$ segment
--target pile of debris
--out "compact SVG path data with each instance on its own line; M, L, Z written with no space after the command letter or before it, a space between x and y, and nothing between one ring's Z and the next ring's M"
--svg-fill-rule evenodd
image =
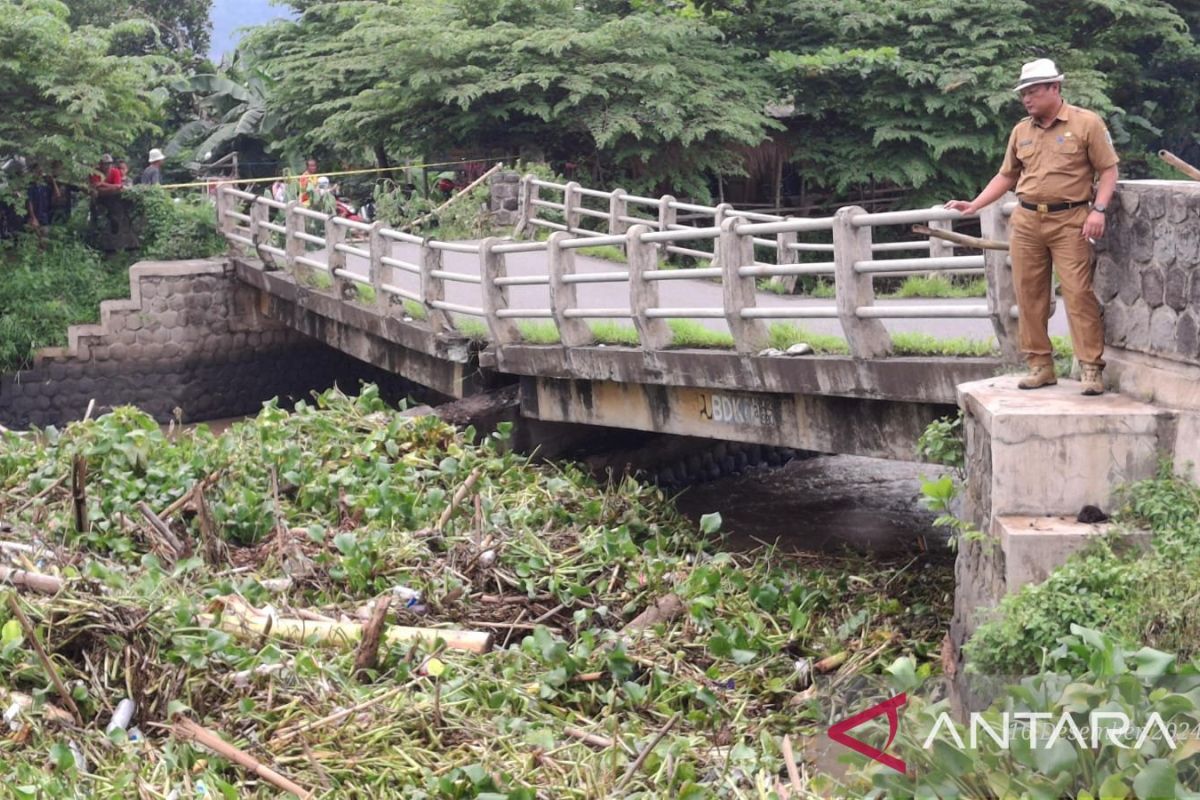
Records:
M205 429L166 433L140 412L127 408L65 429L0 435L0 590L0 780L21 797L269 797L281 790L301 797L496 798L779 796L821 795L834 784L796 764L786 737L814 733L820 717L812 676L875 672L906 651L934 664L952 577L941 567L721 552L715 516L696 529L653 488L630 480L602 486L573 466L536 465L508 450L504 427L479 444L438 419L395 414L369 388L355 400L332 392L289 413L273 406L217 438Z

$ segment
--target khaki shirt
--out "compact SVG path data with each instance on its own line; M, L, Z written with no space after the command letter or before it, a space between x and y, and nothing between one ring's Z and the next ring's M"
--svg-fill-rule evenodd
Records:
M1045 127L1036 124L1031 117L1024 118L1013 128L1000 174L1017 179L1016 194L1026 201L1044 203L1089 201L1093 198L1093 186L1096 174L1116 165L1119 160L1104 122L1096 113L1064 103L1056 117Z

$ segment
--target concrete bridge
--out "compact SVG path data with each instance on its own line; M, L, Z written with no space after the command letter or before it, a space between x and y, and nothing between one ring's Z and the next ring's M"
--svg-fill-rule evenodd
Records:
M1117 393L1083 399L1072 381L1030 394L1015 390L1016 308L1006 252L970 253L909 231L914 222L949 229L963 217L937 207L872 214L851 206L825 218L787 218L500 174L493 184L493 209L514 215L515 236L449 242L346 220L223 186L218 194L218 223L233 249L222 263L134 267L131 300L104 304L100 325L72 328L69 348L46 353L24 381L0 383L0 414L32 399L40 408L57 403L38 387L68 385L130 358L147 360L156 408L193 405L194 386L175 383L179 373L249 350L251 368L220 373L240 376L272 363L280 345L314 340L451 398L516 384L523 419L593 425L909 460L927 422L961 407L966 415L968 517L1000 546L968 545L960 552L955 641L974 628L978 611L1024 583L1039 580L1101 528L1072 522L1085 503L1112 510L1116 486L1153 474L1160 456L1200 462L1200 183L1131 181L1120 186L1100 259L1097 289L1105 308L1110 382ZM901 301L876 298L876 277L966 271L987 277L985 300ZM992 356L951 358L899 352L914 333L996 340ZM759 281L792 282L804 275L832 278L831 299L780 296L760 291ZM809 333L841 333L844 352L788 355L781 347L807 338L788 326L800 322ZM985 238L1005 241L1012 199L987 209L979 222ZM141 398L144 381L127 387L123 403ZM288 361L288 374L324 366Z

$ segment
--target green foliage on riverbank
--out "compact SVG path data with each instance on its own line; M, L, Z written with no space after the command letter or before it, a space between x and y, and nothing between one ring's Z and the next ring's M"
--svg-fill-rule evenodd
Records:
M626 480L602 486L571 465L539 465L508 450L504 427L478 444L433 417L401 418L369 388L356 400L331 392L290 414L273 405L216 439L204 427L170 434L132 408L38 435L0 434L0 514L11 526L4 540L29 549L40 570L66 578L67 588L55 596L20 596L82 712L83 724L54 722L46 706L59 704L23 632L0 603L0 690L40 698L13 718L19 735L0 739L0 781L29 788L29 796L117 796L138 781L162 791L197 786L246 798L276 796L268 786L224 760L178 740L162 724L180 713L223 735L323 798L588 798L623 793L695 798L749 796L782 773L781 736L819 733L825 727L815 690L804 692L813 673L875 674L900 654L934 669L953 578L947 563L927 554L890 562L775 552L725 553L714 514L695 524L679 517L657 489ZM379 598L392 597L389 623L493 632L495 648L477 655L433 642L383 644L375 665L355 678L354 653L336 646L284 641L275 630L248 636L220 628L215 617L241 603L274 607L279 618L318 613L335 620L359 620ZM103 732L116 703L127 695L137 702L138 739ZM641 632L625 628L632 619L669 596L679 609ZM141 522L140 502L164 516L183 553ZM570 727L616 741L598 749L570 736ZM87 466L77 506L68 480L75 463ZM833 781L814 777L810 790L823 795ZM169 515L162 511L190 494L190 500ZM353 715L329 716L365 702Z
M1200 533L1200 487L1174 473L1170 464L1164 464L1155 478L1131 485L1117 516L1120 529L1149 531L1153 538L1149 553L1122 542L1119 532L1068 560L1041 584L1027 586L1003 600L992 620L979 628L967 647L970 658L980 671L1001 674L1024 674L1039 668L1044 655L1073 624L1102 628L1127 646L1144 645L1177 653L1185 659L1200 651Z
M79 207L70 223L47 228L45 241L30 233L0 243L0 373L14 372L29 367L38 348L66 345L69 325L98 322L101 300L129 298L128 267L140 260L167 260L211 257L224 252L226 245L216 232L212 206L206 203L174 202L161 190L129 192L133 213L142 231L139 251L105 256L85 244L86 205Z

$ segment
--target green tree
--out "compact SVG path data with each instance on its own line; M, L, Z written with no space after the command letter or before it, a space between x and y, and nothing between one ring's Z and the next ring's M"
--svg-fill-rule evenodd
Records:
M976 0L795 0L760 4L737 15L713 9L711 17L731 39L753 49L775 67L779 94L794 101L794 114L787 120L796 164L812 182L840 191L869 180L924 190L926 198L976 189L997 167L1008 130L1023 113L1011 89L1021 62L1044 56L1053 56L1069 76L1064 91L1069 100L1107 115L1119 147L1134 158L1167 142L1186 142L1197 95L1194 78L1198 68L1196 42L1174 6L1196 8L1194 0L1172 4L1154 0L1019 0L980 3Z
M271 81L258 69L245 66L238 56L232 64L215 74L199 74L177 79L169 85L178 97L187 98L191 108L190 119L175 132L164 148L168 156L183 153L191 154L194 161L203 162L217 158L236 148L262 152L272 143L276 133L275 116L266 108Z
M303 14L297 21L279 21L259 30L249 43L276 84L269 103L280 112L282 128L300 131L293 140L297 150L316 146L384 148L396 154L465 152L512 156L535 145L554 161L573 161L589 169L595 182L624 181L630 189L661 189L696 195L707 194L706 176L740 170L734 146L758 144L774 126L763 110L774 97L764 66L751 52L726 42L716 28L697 18L647 11L625 14L605 13L564 0L403 0L396 2L334 2L294 4Z
M110 27L117 23L133 20L144 20L151 23L151 28L125 32L113 41L113 52L122 55L168 54L182 57L188 60L206 57L210 45L212 26L210 17L213 0L71 0L69 4L71 26Z
M157 95L152 91L156 78L152 63L144 58L109 55L109 45L115 30L86 27L72 30L68 22L68 7L55 0L4 0L0 22L0 96L4 111L0 118L0 154L20 155L43 166L59 162L63 176L81 180L101 153L131 141L139 131L153 126L157 113ZM9 192L21 190L23 177L10 181Z

